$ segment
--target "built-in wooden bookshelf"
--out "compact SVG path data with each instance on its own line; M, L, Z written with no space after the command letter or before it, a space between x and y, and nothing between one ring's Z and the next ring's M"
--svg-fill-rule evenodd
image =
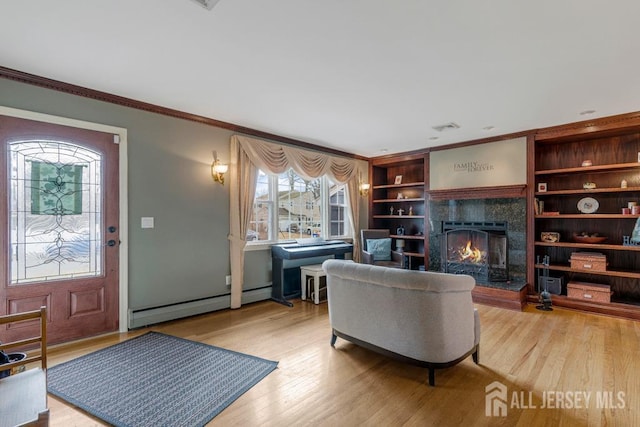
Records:
M429 231L430 205L437 201L490 198L511 198L526 197L528 211L526 221L526 286L521 297L536 304L539 300L538 275L543 270L542 257L549 256L548 272L553 276L562 276L564 284L561 295L553 295L554 305L640 320L640 247L623 239L630 235L640 214L622 214L622 208L634 201L640 206L640 112L530 131L516 136L527 135L527 184L501 187L429 190L429 150L370 159L369 177L372 187L369 203L369 228L388 228L394 240L405 240L405 251L415 261L412 266L423 265L429 270ZM567 298L566 285L570 280L609 285L613 292L610 304ZM570 257L573 252L598 252L607 256L607 269L602 271L571 268ZM496 294L500 289L478 286L484 293L473 301L495 304L505 298ZM592 244L573 241L573 235L584 232L593 233L608 237L606 241ZM580 212L577 202L586 197L595 198L600 206L592 213ZM541 241L542 231L557 232L561 236L558 242ZM398 235L395 230L402 224L405 228L405 235ZM534 209L541 200L544 206L541 213ZM585 188L584 183L595 183L595 188ZM400 183L394 182L397 175L403 175ZM397 215L397 208L403 208L403 215ZM411 216L404 214L413 205ZM466 143L480 144L485 140Z
M425 253L425 220L426 216L425 179L428 175L428 154L413 155L387 156L374 159L370 162L370 180L372 187L370 202L370 209L369 228L378 229L389 229L393 241L391 246L395 249L398 245L398 241L403 241L405 245L402 249L406 258L406 266L417 270L426 263L427 257ZM404 235L398 232L404 228Z
M621 212L631 201L640 204L640 124L637 117L630 117L628 121L620 120L618 128L608 123L604 126L574 126L564 129L559 128L536 132L531 157L534 171L531 175L532 203L533 218L530 238L533 243L533 260L529 293L533 301L538 294L537 278L546 267L551 275L563 281L561 294L551 296L555 305L640 319L640 248L628 240L640 215ZM612 292L610 304L569 298L566 289L567 283L572 281L609 285ZM572 267L570 260L572 254L578 252L597 253L606 255L606 270L597 271ZM575 236L583 233L605 237L606 241L595 243L577 242ZM560 240L556 242L541 241L541 232L559 232ZM541 261L545 256L549 256L549 266L544 265Z

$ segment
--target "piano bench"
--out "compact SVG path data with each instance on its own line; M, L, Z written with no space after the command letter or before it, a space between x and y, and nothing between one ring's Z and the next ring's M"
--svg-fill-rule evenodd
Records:
M322 267L322 264L315 264L313 265L308 265L300 266L301 276L301 299L306 301L307 297L308 281L309 279L313 280L313 292L310 296L315 304L320 304L320 294L321 290L326 290L326 285L321 288L321 277L326 279L326 275ZM326 301L326 298L322 299Z

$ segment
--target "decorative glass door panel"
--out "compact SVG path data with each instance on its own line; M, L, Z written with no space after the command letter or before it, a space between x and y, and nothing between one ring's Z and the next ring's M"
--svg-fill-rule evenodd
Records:
M9 145L9 168L11 172L10 235L11 261L10 285L101 275L103 267L102 257L101 170L101 155L91 150L64 142L35 140L15 142Z
M112 134L85 129L0 115L0 188L4 189L4 198L0 206L0 286L0 314L24 312L46 306L48 319L47 337L50 344L91 336L117 330L119 321L119 172L118 145ZM0 329L0 341L21 339L28 328L9 326Z

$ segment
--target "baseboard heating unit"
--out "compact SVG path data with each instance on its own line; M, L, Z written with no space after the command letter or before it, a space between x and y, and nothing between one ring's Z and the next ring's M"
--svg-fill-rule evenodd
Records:
M230 308L230 294L226 294L214 297L195 300L160 306L141 309L128 309L128 328L133 329L158 323L205 313ZM243 291L242 300L242 304L246 304L263 300L267 300L271 298L271 285L265 287L251 290Z

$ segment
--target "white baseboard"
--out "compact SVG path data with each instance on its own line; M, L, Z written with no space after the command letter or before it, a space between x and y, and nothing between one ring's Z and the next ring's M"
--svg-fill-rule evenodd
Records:
M272 289L270 285L266 287L252 290L243 291L241 302L243 304L247 304L260 301L271 299Z
M230 308L230 295L224 295L205 299L180 303L159 307L135 310L128 309L128 328L133 329L171 320L182 318L205 313ZM242 292L242 304L246 304L259 301L266 300L271 298L271 286Z

